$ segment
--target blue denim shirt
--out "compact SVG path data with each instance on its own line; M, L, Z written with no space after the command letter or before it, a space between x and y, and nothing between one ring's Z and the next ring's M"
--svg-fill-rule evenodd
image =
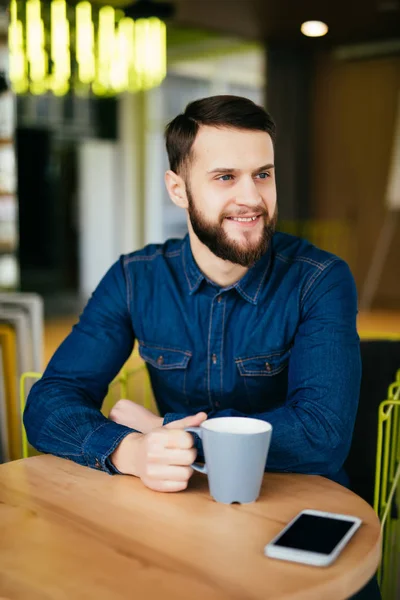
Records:
M107 420L99 410L109 385L130 355L136 338L141 356L147 364L158 408L166 423L206 410L210 418L221 416L252 416L269 421L274 428L267 464L267 470L320 474L343 482L342 467L349 450L358 402L361 370L358 335L356 329L357 298L353 277L344 261L296 237L276 232L267 253L234 285L221 289L206 278L199 269L192 255L189 238L168 241L163 245L150 245L139 251L123 256L111 267L94 292L78 322L52 358L41 380L34 385L28 398L24 419L29 440L38 450L71 459L81 464L113 473L109 456L131 429Z

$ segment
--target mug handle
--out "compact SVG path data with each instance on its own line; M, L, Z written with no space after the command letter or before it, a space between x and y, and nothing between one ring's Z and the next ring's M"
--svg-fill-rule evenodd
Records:
M198 463L194 462L191 466L193 469L201 473L205 474L209 473L208 472L206 464L202 465ZM197 434L202 440L202 434L203 432L201 427L188 427L184 429L186 430L185 431Z

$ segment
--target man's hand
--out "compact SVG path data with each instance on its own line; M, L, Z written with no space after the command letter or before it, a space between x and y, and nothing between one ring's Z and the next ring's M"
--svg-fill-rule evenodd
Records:
M110 412L109 417L110 420L129 427L143 433L147 433L163 425L163 418L157 416L142 406L126 399L120 399L113 407Z
M193 436L183 430L187 427L195 427L200 425L207 417L206 413L198 413L154 430L144 435L136 433L129 434L125 437L117 448L111 455L110 460L120 472L140 477L144 484L151 489L164 492L177 492L185 489L193 472L191 465L195 460L197 452L193 445Z

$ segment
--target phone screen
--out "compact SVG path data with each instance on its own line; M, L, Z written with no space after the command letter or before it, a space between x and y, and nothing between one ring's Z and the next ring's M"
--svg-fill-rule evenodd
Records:
M302 514L282 536L275 542L275 546L283 547L324 554L330 554L354 524L353 520L341 520L329 517L319 516L306 514Z

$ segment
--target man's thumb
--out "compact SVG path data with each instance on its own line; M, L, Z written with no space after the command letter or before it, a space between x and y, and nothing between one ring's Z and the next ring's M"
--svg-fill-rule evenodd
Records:
M171 429L184 429L188 427L198 427L203 422L207 419L207 414L204 412L200 412L195 415L189 416L179 420L168 423L165 427Z

